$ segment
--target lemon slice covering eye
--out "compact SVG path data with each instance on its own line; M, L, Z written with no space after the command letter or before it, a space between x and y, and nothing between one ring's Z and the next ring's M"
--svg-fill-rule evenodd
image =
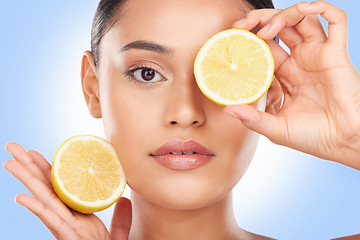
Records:
M59 198L68 206L73 209L82 213L91 213L103 210L109 207L119 199L125 188L126 184L125 176L115 151L110 143L103 139L95 136L87 135L83 135L70 138L62 144L55 154L51 171L51 178L54 189Z
M210 99L218 104L223 106L235 104L250 104L255 102L263 96L269 88L274 76L274 60L270 49L266 42L254 34L246 30L240 29L229 29L216 34L207 41L200 50L195 60L194 67L194 72L197 83L202 92Z

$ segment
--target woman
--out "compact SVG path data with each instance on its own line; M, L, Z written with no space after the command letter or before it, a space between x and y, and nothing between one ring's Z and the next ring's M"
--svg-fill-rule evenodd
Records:
M123 198L116 204L110 234L95 215L84 215L68 210L54 194L48 177L50 165L35 151L26 152L17 144L11 143L6 146L16 161L7 162L4 167L22 182L35 196L19 195L15 200L37 215L58 239L270 239L246 231L238 227L233 216L231 190L246 171L256 147L258 132L276 143L360 169L359 108L360 75L352 65L347 53L346 16L342 11L323 1L310 4L303 3L284 10L250 10L255 6L259 8L272 6L271 2L257 5L260 1L251 1L254 6L244 1L206 1L202 0L184 1L155 1L130 0L126 1L101 1L94 21L92 41L92 52L85 52L82 63L82 83L85 99L92 117L103 119L106 138L112 142L120 158L132 191L131 202ZM207 39L214 34L231 26L249 29L263 27L257 34L268 42L276 59L276 79L267 96L250 106L230 106L224 109L207 99L196 86L192 66L197 52ZM290 56L273 41L275 34L279 36L291 50ZM329 23L329 37L326 36L316 15L321 14ZM162 156L171 154L167 159L174 159L175 164L164 161ZM195 166L186 162L186 158L202 163ZM283 92L284 104L280 106Z

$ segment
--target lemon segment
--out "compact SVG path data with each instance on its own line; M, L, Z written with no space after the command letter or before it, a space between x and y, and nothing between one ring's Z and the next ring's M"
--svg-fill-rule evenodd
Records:
M125 188L126 184L126 179L119 160L114 149L110 143L103 139L95 136L87 135L82 135L73 137L64 142L56 152L54 158L51 171L51 178L54 189L59 198L68 206L73 209L82 213L91 213L103 210L109 207L119 199Z
M211 100L223 106L235 104L250 104L255 102L263 96L269 88L274 76L274 60L270 49L266 42L254 34L246 30L240 29L229 29L216 34L207 41L200 50L194 62L194 74L198 85L202 92Z

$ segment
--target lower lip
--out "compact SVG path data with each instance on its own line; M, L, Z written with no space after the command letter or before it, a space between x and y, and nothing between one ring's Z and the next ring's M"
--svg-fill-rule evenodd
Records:
M205 165L206 164L211 160L212 156L208 155L194 154L188 154L190 155L183 154L179 155L173 154L163 154L165 155L152 156L159 164L167 168L180 171L197 169L198 168Z

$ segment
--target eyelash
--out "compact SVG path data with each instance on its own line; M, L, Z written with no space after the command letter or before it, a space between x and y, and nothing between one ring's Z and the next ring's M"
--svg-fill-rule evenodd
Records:
M134 82L140 85L146 84L155 83L163 81L167 80L166 79L164 76L157 71L151 67L150 67L143 65L137 65L139 66L135 66L125 71L124 74L129 80L130 81ZM154 82L147 82L139 80L134 76L134 73L139 70L143 70L145 69L151 70L153 71L161 76L162 80Z

